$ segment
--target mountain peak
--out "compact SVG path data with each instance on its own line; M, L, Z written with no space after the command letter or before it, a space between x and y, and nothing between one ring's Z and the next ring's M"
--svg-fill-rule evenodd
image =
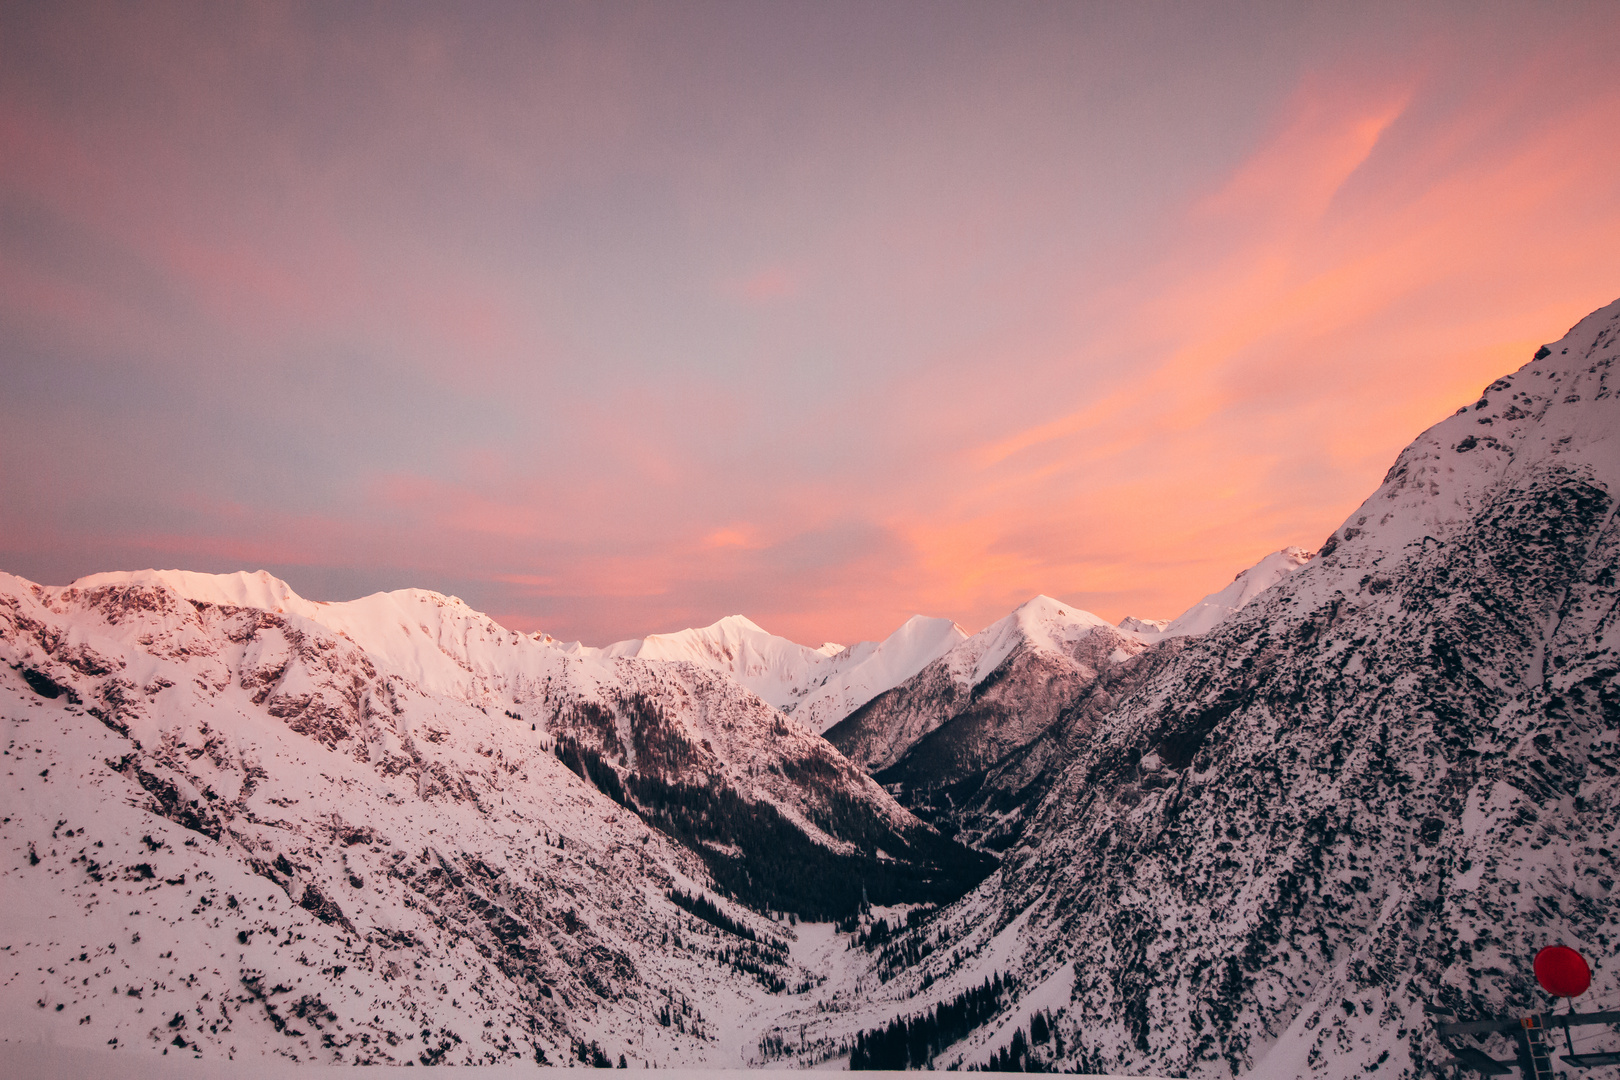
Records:
M1381 558L1415 544L1446 541L1467 525L1506 478L1511 486L1546 472L1582 473L1611 482L1620 475L1620 375L1614 367L1620 356L1620 299L1581 319L1561 340L1541 347L1522 368L1487 385L1478 399L1428 429L1401 453L1380 486L1324 543L1321 554L1347 570L1365 571Z
M722 617L705 630L722 630L747 633L768 634L765 630L746 616L741 614L735 614Z
M1232 582L1222 589L1208 595L1168 624L1158 636L1167 637L1204 634L1249 603L1255 598L1310 562L1315 557L1313 553L1297 546L1289 546L1266 555L1252 566L1237 573Z
M1003 626L1003 634L1016 627L1019 634L1037 647L1063 648L1063 644L1078 633L1088 632L1093 628L1113 625L1091 612L1041 593L1020 605L1008 616L986 631Z
M284 581L263 570L213 574L174 569L166 570L147 569L136 571L116 571L93 574L75 580L68 588L82 591L115 586L154 587L166 588L187 600L218 605L290 612L310 616L316 604L298 594Z
M1058 600L1044 594L1038 594L1015 608L1009 617L1021 625L1027 626L1033 623L1052 623L1081 625L1086 626L1111 625L1093 613L1075 605Z

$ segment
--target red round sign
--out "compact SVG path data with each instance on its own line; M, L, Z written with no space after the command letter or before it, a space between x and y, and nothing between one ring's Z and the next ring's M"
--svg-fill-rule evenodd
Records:
M1591 979L1590 969L1582 956L1576 950L1556 945L1544 948L1535 955L1533 966L1535 975L1542 988L1555 997L1573 998L1582 994L1590 987Z

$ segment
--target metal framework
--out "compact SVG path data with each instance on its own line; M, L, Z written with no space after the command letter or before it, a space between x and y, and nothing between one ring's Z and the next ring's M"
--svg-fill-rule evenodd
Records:
M1510 1074L1517 1067L1525 1080L1553 1080L1551 1057L1545 1036L1549 1028L1563 1027L1568 1053L1561 1055L1562 1061L1575 1068L1589 1068L1620 1064L1620 1050L1577 1054L1574 1050L1569 1029L1579 1026L1620 1024L1620 1010L1591 1013L1535 1014L1521 1017L1444 1023L1438 1024L1438 1034L1457 1057L1442 1065L1455 1065L1490 1076ZM1500 1033L1513 1036L1518 1044L1517 1062L1500 1061L1472 1046L1455 1046L1445 1040L1452 1036L1491 1034Z

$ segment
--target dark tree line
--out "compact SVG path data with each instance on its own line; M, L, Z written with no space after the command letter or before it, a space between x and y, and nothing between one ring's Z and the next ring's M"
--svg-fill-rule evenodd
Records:
M703 894L694 896L672 888L666 894L672 902L702 920L747 942L717 950L712 955L716 962L730 966L733 970L752 976L771 993L780 993L787 985L780 968L787 956L788 948L784 942L768 936L762 940L749 928L730 918ZM669 1026L666 1018L663 1025Z
M886 919L878 919L871 923L869 927L861 932L854 943L864 948L867 952L871 952L890 941L893 935L893 931Z
M972 1066L968 1071L995 1072L1055 1072L1052 1061L1062 1056L1064 1049L1062 1038L1045 1012L1036 1012L1031 1019L1027 1037L1023 1028L1016 1029L1008 1045L992 1056L985 1066ZM1034 1049L1050 1042L1055 1044L1050 1055L1037 1055Z
M678 889L671 889L665 894L672 902L702 920L722 930L751 942L758 941L754 931L730 918L702 893L695 897Z
M606 1051L594 1040L587 1044L579 1040L574 1040L572 1050L576 1060L589 1067L606 1069L615 1067ZM622 1069L627 1068L626 1056L620 1053L617 1068Z
M729 786L668 783L656 777L632 773L623 778L631 803L644 819L704 858L718 886L756 909L771 908L821 922L858 912L866 895L875 903L950 902L977 883L994 865L978 854L934 838L935 849L925 858L904 862L883 861L870 854L840 854L814 841L770 804L750 802ZM740 858L720 853L707 842L714 840L741 850Z
M885 1027L861 1032L856 1037L850 1060L850 1070L927 1069L940 1053L997 1015L1010 1001L1011 985L998 973L978 986L967 989L949 1001L941 1003L920 1016L908 1018L897 1017Z
M594 750L569 736L559 736L553 747L554 754L563 764L622 806L626 804L626 796L617 771Z
M879 860L875 854L840 854L816 842L770 804L747 801L735 789L715 783L687 784L636 771L623 774L600 752L568 735L561 735L553 746L555 757L587 782L705 860L719 890L756 909L770 908L815 921L837 919L859 911L866 899L883 904L914 902L948 903L968 891L995 867L992 859L931 834L919 833L910 845L907 861ZM852 800L836 791L828 796L833 806L823 827L845 838L877 834L875 824L864 820ZM606 723L587 702L575 711L598 727ZM884 835L875 847L904 848L908 843L896 835ZM742 853L740 857L720 853L708 841L717 841Z

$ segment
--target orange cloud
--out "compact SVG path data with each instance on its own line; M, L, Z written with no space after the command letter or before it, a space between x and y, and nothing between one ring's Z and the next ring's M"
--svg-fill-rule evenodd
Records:
M751 528L745 527L729 527L718 529L704 537L701 545L706 548L736 548L749 549L764 546L759 542L756 532Z
M962 454L969 476L947 514L905 522L941 597L957 594L990 615L1007 596L1042 590L1087 600L1103 615L1173 615L1236 570L1283 543L1315 544L1375 483L1400 446L1491 379L1529 359L1531 326L1551 335L1620 289L1607 257L1620 237L1620 211L1602 197L1620 165L1620 146L1607 136L1620 114L1616 95L1561 114L1486 153L1462 139L1449 159L1425 160L1426 184L1413 188L1414 158L1435 134L1409 118L1414 91L1303 89L1277 132L1212 193L1192 201L1169 226L1175 237L1158 260L1107 293L1121 302L1074 347L1078 367L1107 366L1106 350L1136 336L1160 339L1152 367L1067 412L976 444ZM1559 238L1556 247L1537 242L1543 231ZM1450 122L1486 129L1466 115Z

